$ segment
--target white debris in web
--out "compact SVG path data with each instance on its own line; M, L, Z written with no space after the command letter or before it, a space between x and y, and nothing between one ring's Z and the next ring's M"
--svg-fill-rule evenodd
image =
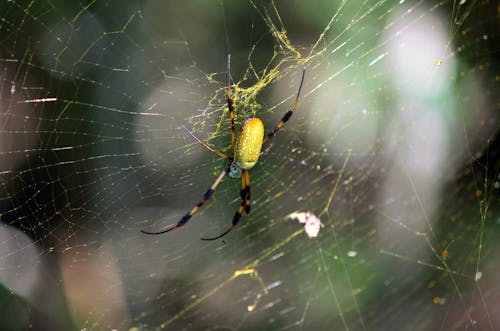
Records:
M357 252L353 250L351 250L347 252L347 256L349 257L353 257L357 256Z
M305 231L309 238L317 237L320 230L324 226L319 218L315 216L312 212L294 212L286 216L286 218L291 219L297 219L302 224L304 224Z

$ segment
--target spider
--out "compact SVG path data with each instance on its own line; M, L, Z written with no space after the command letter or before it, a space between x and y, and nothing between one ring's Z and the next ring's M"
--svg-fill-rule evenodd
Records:
M297 94L293 104L289 111L285 114L278 124L268 134L264 135L264 126L262 120L258 118L250 118L245 121L242 126L235 144L235 121L233 101L231 97L230 62L230 54L228 54L228 60L227 69L228 73L227 100L231 123L231 138L232 156L227 155L210 147L204 142L195 136L187 127L183 126L184 130L190 135L204 148L220 157L228 160L227 164L197 204L176 223L169 226L162 230L155 232L141 230L141 232L150 235L159 235L173 230L185 225L205 202L210 199L217 187L226 175L235 178L241 177L242 181L240 195L242 201L233 218L231 226L224 232L214 237L200 239L204 240L216 240L228 234L238 223L243 213L249 214L251 208L250 199L250 181L249 170L255 166L260 156L267 154L273 145L272 141L267 148L262 151L262 145L275 135L290 118L297 105L304 79L305 73L305 69L303 70L301 80Z

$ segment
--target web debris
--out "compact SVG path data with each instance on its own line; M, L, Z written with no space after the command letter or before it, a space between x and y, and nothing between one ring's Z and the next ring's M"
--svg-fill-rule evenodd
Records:
M294 212L287 215L285 218L295 220L293 219L299 220L300 224L304 224L304 229L309 238L313 238L317 237L320 230L324 225L319 218L315 216L312 212Z

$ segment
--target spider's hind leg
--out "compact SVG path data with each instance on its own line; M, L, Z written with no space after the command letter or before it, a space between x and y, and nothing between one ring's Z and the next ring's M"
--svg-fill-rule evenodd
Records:
M301 80L297 94L293 104L289 111L286 113L278 123L274 129L273 129L264 137L263 142L264 143L266 142L276 134L290 118L292 115L297 105L301 91L304 80L305 74L305 68L303 71ZM267 153L268 149L264 152Z

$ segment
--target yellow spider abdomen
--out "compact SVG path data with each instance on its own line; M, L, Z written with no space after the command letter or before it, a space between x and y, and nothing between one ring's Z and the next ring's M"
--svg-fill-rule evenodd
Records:
M261 152L264 135L264 126L262 121L258 118L251 118L246 120L243 125L237 141L235 153L235 163L243 169L251 169L257 162Z

